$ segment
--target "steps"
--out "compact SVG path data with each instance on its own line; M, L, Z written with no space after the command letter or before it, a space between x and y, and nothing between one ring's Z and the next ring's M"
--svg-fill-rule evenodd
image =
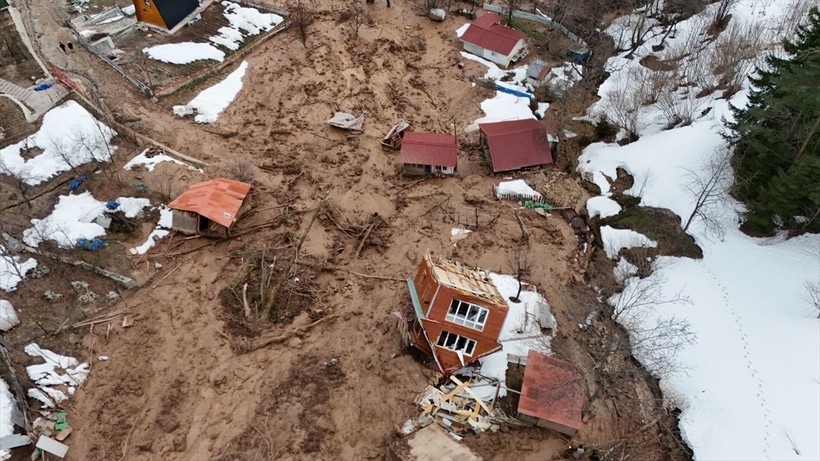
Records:
M26 89L4 79L0 79L0 92L11 96L21 102L25 102L26 99L28 99L32 90Z

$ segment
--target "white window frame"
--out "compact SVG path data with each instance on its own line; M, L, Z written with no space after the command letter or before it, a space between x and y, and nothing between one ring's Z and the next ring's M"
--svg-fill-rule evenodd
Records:
M451 302L445 317L446 321L467 327L479 331L483 331L489 316L489 310L483 307L462 301L454 298ZM468 315L473 308L477 311L473 319L468 318Z
M457 352L461 351L464 356L470 356L474 353L477 342L474 340L442 329L436 342L436 346L453 352ZM459 343L463 345L459 348Z

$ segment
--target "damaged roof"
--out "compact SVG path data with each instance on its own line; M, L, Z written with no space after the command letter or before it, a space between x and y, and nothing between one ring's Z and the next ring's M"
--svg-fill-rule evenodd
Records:
M225 227L231 227L251 187L250 184L219 178L191 185L185 192L167 205L172 209L193 212L205 217Z
M499 307L507 307L506 303L495 285L491 280L488 273L481 269L473 269L455 261L445 259L439 256L434 258L429 252L425 257L435 279L440 283L465 293L485 300Z
M490 50L503 55L509 55L513 50L518 42L526 37L523 32L507 27L500 25L501 18L498 14L492 13L486 13L473 21L461 37L461 40L479 47Z
M584 379L580 372L574 365L559 359L551 357L533 350L529 350L525 367L522 388L518 408L518 412L522 414L558 424L576 430L580 428L582 420L582 411L585 399L584 388Z
M509 171L534 166L552 163L553 159L546 130L544 124L534 119L507 121L479 124L480 130L485 134L489 150L493 172Z
M407 164L412 164L429 165L455 168L457 164L458 141L455 135L424 133L410 131L405 133L402 139L401 145L400 162Z

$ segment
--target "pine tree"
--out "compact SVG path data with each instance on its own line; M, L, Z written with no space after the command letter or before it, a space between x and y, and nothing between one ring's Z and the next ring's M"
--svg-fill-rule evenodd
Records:
M748 211L745 217L744 230L754 233L769 233L777 227L798 231L820 231L820 113L820 92L817 87L820 80L820 12L814 6L809 13L807 25L798 27L795 41L784 41L785 57L769 56L766 60L766 68L757 68L757 75L750 78L752 86L746 108L732 108L736 120L728 126L733 132L729 137L735 147L733 162L737 179L735 195L748 204Z

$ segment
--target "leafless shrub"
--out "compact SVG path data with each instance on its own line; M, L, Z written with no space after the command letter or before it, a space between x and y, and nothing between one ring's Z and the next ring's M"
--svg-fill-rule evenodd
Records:
M350 0L347 10L343 12L339 19L340 21L345 23L354 37L358 37L361 26L370 21L369 15L368 15L364 5L362 4L360 0Z
M639 115L644 102L648 99L646 86L642 85L637 85L634 83L644 81L645 73L650 72L642 67L635 66L629 69L623 77L619 78L608 94L609 102L607 111L613 122L625 130L630 137L637 137L640 128L639 123Z
M788 7L784 9L785 13L780 16L776 26L776 35L775 40L779 41L786 38L790 38L798 26L804 24L808 18L808 12L810 8L816 4L816 0L793 0Z
M684 86L677 90L669 89L661 93L656 103L656 107L660 109L667 121L667 128L672 128L676 126L685 126L692 123L700 108L700 104L693 88L689 86Z
M230 179L251 184L255 181L255 170L251 156L247 154L243 154L233 158L228 163L226 170L226 174Z
M15 169L5 163L5 162L0 156L0 174L6 175L10 177L29 209L31 209L32 205L28 193L31 187L29 184L33 180L34 176L30 166L26 165L19 169Z
M516 303L520 303L520 296L523 284L522 279L525 276L529 275L532 269L532 262L529 258L529 254L527 249L520 249L508 258L508 266L515 274L518 285L518 289L516 294L514 297L510 297L510 300Z
M707 58L708 65L710 72L717 80L715 86L724 90L723 97L728 97L739 91L747 78L759 63L761 52L765 45L763 40L764 34L762 22L745 24L733 23L718 37Z
M729 15L733 7L737 2L737 0L719 0L717 4L717 9L716 9L712 24L712 30L719 31L725 25L727 20L729 19Z
M807 281L803 283L806 290L806 300L818 311L817 318L820 319L820 281Z
M310 8L305 6L302 2L302 0L299 0L292 14L293 20L303 45L306 46L306 42L308 34L308 28L313 23L314 17L314 13Z
M714 155L701 173L686 169L686 188L688 192L695 200L693 209L683 227L685 233L695 220L700 220L709 232L722 239L724 232L720 211L721 205L726 201L732 182L732 178L730 162L731 155L727 152Z

